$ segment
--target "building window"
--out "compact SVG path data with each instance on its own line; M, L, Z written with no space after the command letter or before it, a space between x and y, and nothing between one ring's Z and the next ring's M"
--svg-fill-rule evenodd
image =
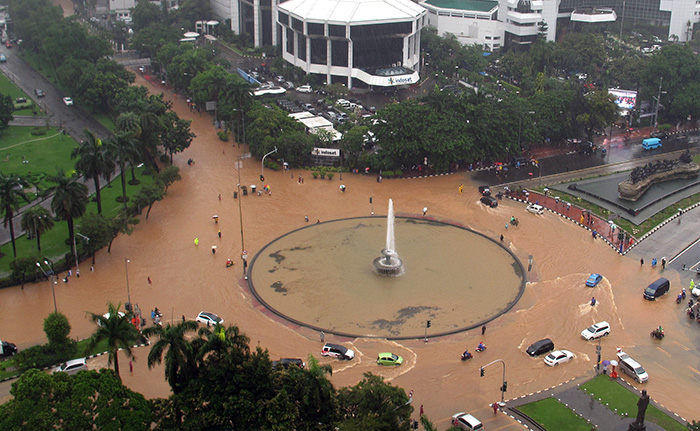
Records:
M278 21L286 26L290 25L289 24L289 17L286 13L279 11L278 14Z
M311 63L316 64L321 64L323 65L327 64L327 40L323 38L311 38L310 45L311 43Z
M322 23L309 23L311 22L307 23L307 30L309 35L318 35L322 36L325 35L325 25Z
M301 33L303 33L303 22L296 18L292 17L292 28L297 31Z
M307 37L302 34L298 34L297 42L297 57L303 61L307 61L307 54L306 43Z
M348 67L348 42L345 40L331 40L331 56L332 54L331 63L334 66Z
M329 36L334 37L339 37L346 38L346 28L345 26L329 24Z
M294 33L292 29L288 28L286 28L287 38L286 49L287 53L292 54L294 54Z

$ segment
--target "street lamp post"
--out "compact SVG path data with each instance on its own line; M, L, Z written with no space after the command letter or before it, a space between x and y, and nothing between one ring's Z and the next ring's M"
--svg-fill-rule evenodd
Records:
M39 267L44 274L51 283L53 299L54 307L54 311L56 314L57 310L57 306L55 293L55 289L56 279L55 272L52 270L47 261L45 261L45 264L50 267L51 272L51 276L49 278L49 275L44 269L39 262L36 262L36 266Z
M239 218L240 223L241 243L241 253L243 272L244 277L247 281L248 278L247 273L247 254L245 250L244 239L243 223L242 214L242 200L240 191L241 187L241 174L240 172L243 158L239 156L237 164L238 176L238 182L237 186L238 190Z
M271 154L276 153L278 150L276 146L273 150L267 153L262 157L261 164L261 173L260 178L261 182L264 181L264 162L265 158Z
M663 77L660 77L660 81L659 86L658 95L655 99L656 101L656 105L654 117L654 126L653 131L655 132L657 131L658 121L658 114L660 102L660 98L662 93L662 87Z
M76 275L78 278L80 274L79 267L79 261L77 252L77 248L76 244L75 235L73 237L73 246L76 265ZM79 233L75 234L80 236L88 242L89 242L90 238L86 236Z
M125 257L124 259L125 265L126 283L128 299L129 307L131 307L130 292L129 282L128 271L128 263L131 261Z
M503 367L503 372L502 385L500 389L501 391L501 402L498 404L502 407L506 406L505 405L504 398L504 394L507 390L506 371L506 365L504 361L500 359L497 359L485 365L480 368L481 377L485 376L484 375L484 369L489 366L498 362L502 363Z

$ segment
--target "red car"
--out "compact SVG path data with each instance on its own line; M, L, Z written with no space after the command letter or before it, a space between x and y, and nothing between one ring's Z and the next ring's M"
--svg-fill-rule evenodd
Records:
M12 45L11 40L10 42L9 40L5 42L5 46L8 48L12 48Z

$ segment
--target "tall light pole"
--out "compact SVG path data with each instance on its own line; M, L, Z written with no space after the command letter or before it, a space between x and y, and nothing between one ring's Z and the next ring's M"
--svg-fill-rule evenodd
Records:
M128 263L131 261L125 257L124 259L125 265L126 283L128 299L129 308L131 307L130 292L129 282L128 271Z
M79 235L80 236L88 242L89 242L90 238L86 236L79 233L76 233L73 237L73 246L76 265L76 276L80 277L79 276L80 273L79 268L79 261L78 257L77 250L75 235Z
M274 149L263 156L261 162L261 173L260 178L261 182L264 181L264 162L265 158L271 154L276 153L278 150L276 146Z
M245 250L244 241L243 221L242 216L242 199L240 191L241 187L241 174L240 172L243 158L239 156L237 164L238 176L238 182L237 186L238 190L239 218L240 223L241 243L241 253L243 272L244 277L247 281L248 278L247 273L247 255Z
M502 394L501 401L499 404L501 407L505 406L504 398L504 394L507 390L507 383L505 374L506 372L506 365L504 361L500 359L497 359L485 365L480 368L481 377L485 376L484 369L487 367L498 362L502 363L503 367L503 374L502 385L500 389Z
M657 131L658 119L658 114L660 102L660 98L662 93L662 85L663 77L660 77L660 82L659 87L658 94L656 98L656 105L654 117L654 126L653 131L655 132Z
M57 310L57 306L55 292L55 284L57 283L55 279L56 277L54 272L49 265L47 261L44 262L48 266L51 271L51 275L49 278L49 275L44 269L39 262L36 262L36 266L39 267L44 274L51 283L53 297L54 307L54 311L56 314Z

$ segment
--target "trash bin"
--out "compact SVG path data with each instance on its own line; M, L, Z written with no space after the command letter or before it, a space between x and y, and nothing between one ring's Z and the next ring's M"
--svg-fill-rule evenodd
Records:
M251 185L250 187L252 195L253 194L257 193L256 192L256 190L257 186L255 185Z
M233 197L235 200L238 196L238 193L239 192L235 191L233 193Z
M248 191L246 186L241 186L241 188L243 196L247 196L248 195Z

